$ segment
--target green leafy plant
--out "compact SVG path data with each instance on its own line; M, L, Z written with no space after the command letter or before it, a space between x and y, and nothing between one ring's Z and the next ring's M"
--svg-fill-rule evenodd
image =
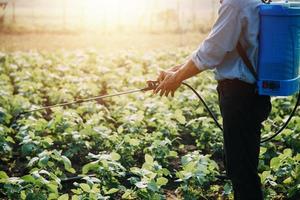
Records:
M136 187L137 188L137 192L136 193L139 198L148 199L164 199L164 197L161 193L161 188L167 184L169 179L165 178L170 175L170 173L168 169L164 168L155 161L151 155L147 154L145 154L145 162L141 168L135 167L133 167L129 170L134 174L138 176L139 177L131 177L130 180Z
M197 151L192 152L186 155L181 158L182 170L178 171L176 175L179 179L176 181L182 182L181 187L183 194L185 199L195 199L204 198L207 191L209 191L212 182L216 181L216 175L218 175L218 165L212 160L207 156L202 155Z
M51 172L55 173L58 176L60 176L64 174L60 167L59 166L58 168L59 164L63 164L65 170L70 173L74 173L76 172L74 168L72 168L72 166L71 162L66 156L62 155L61 156L61 151L54 150L52 151L48 151L46 150L42 152L36 157L34 157L29 161L28 166L28 167L32 167L35 166L40 169L44 169Z
M299 181L300 179L300 165L299 167L300 159L300 155L299 153L294 156L291 149L284 149L282 153L280 153L277 157L273 157L270 162L270 166L269 170L267 170L261 173L261 179L266 189L266 193L274 197L278 194L279 195L288 194L288 198L296 198L300 193Z

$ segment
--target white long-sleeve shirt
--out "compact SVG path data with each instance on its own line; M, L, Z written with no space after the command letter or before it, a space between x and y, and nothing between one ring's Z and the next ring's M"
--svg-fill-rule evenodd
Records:
M240 41L243 47L246 49L248 56L254 67L257 65L258 49L259 19L258 7L262 2L259 0L224 0L221 5L218 18L208 36L199 47L192 55L192 59L196 66L202 71L209 69L215 69L215 76L216 80L231 79L236 79L236 78L249 83L254 83L255 79L244 63L236 50L237 42Z

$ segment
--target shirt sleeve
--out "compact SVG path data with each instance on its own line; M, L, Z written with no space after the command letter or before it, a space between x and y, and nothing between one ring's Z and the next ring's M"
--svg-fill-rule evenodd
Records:
M235 49L241 33L242 27L242 20L240 16L240 10L232 5L230 4L223 4L219 10L219 16L207 38L204 40L197 50L192 53L191 58L194 63L199 70L203 71L207 69L212 69L221 63L226 53L234 50Z

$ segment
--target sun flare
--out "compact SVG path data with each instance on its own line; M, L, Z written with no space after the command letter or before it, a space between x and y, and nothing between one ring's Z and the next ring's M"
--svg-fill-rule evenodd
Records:
M142 16L144 16L147 10L146 8L150 4L145 0L101 0L103 1L95 0L85 0L84 3L84 14L87 19L87 21L90 25L94 24L95 25L104 24L107 26L113 26L117 25L121 23L126 24L130 24L137 23ZM83 4L81 3L78 1L79 4Z

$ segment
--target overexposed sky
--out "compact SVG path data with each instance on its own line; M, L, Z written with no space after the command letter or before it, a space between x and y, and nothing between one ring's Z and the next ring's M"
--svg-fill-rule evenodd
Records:
M80 23L86 26L97 26L105 24L107 26L113 26L117 24L129 24L149 23L152 19L156 20L161 12L168 10L179 15L181 21L189 21L192 16L198 20L204 20L211 19L213 9L215 13L219 5L219 0L15 0L15 9L17 21L21 23L30 23L34 24L47 23L51 24L60 23L64 23L73 24ZM9 4L6 11L7 21L11 18L13 12L12 9L12 3L14 0L8 0Z

